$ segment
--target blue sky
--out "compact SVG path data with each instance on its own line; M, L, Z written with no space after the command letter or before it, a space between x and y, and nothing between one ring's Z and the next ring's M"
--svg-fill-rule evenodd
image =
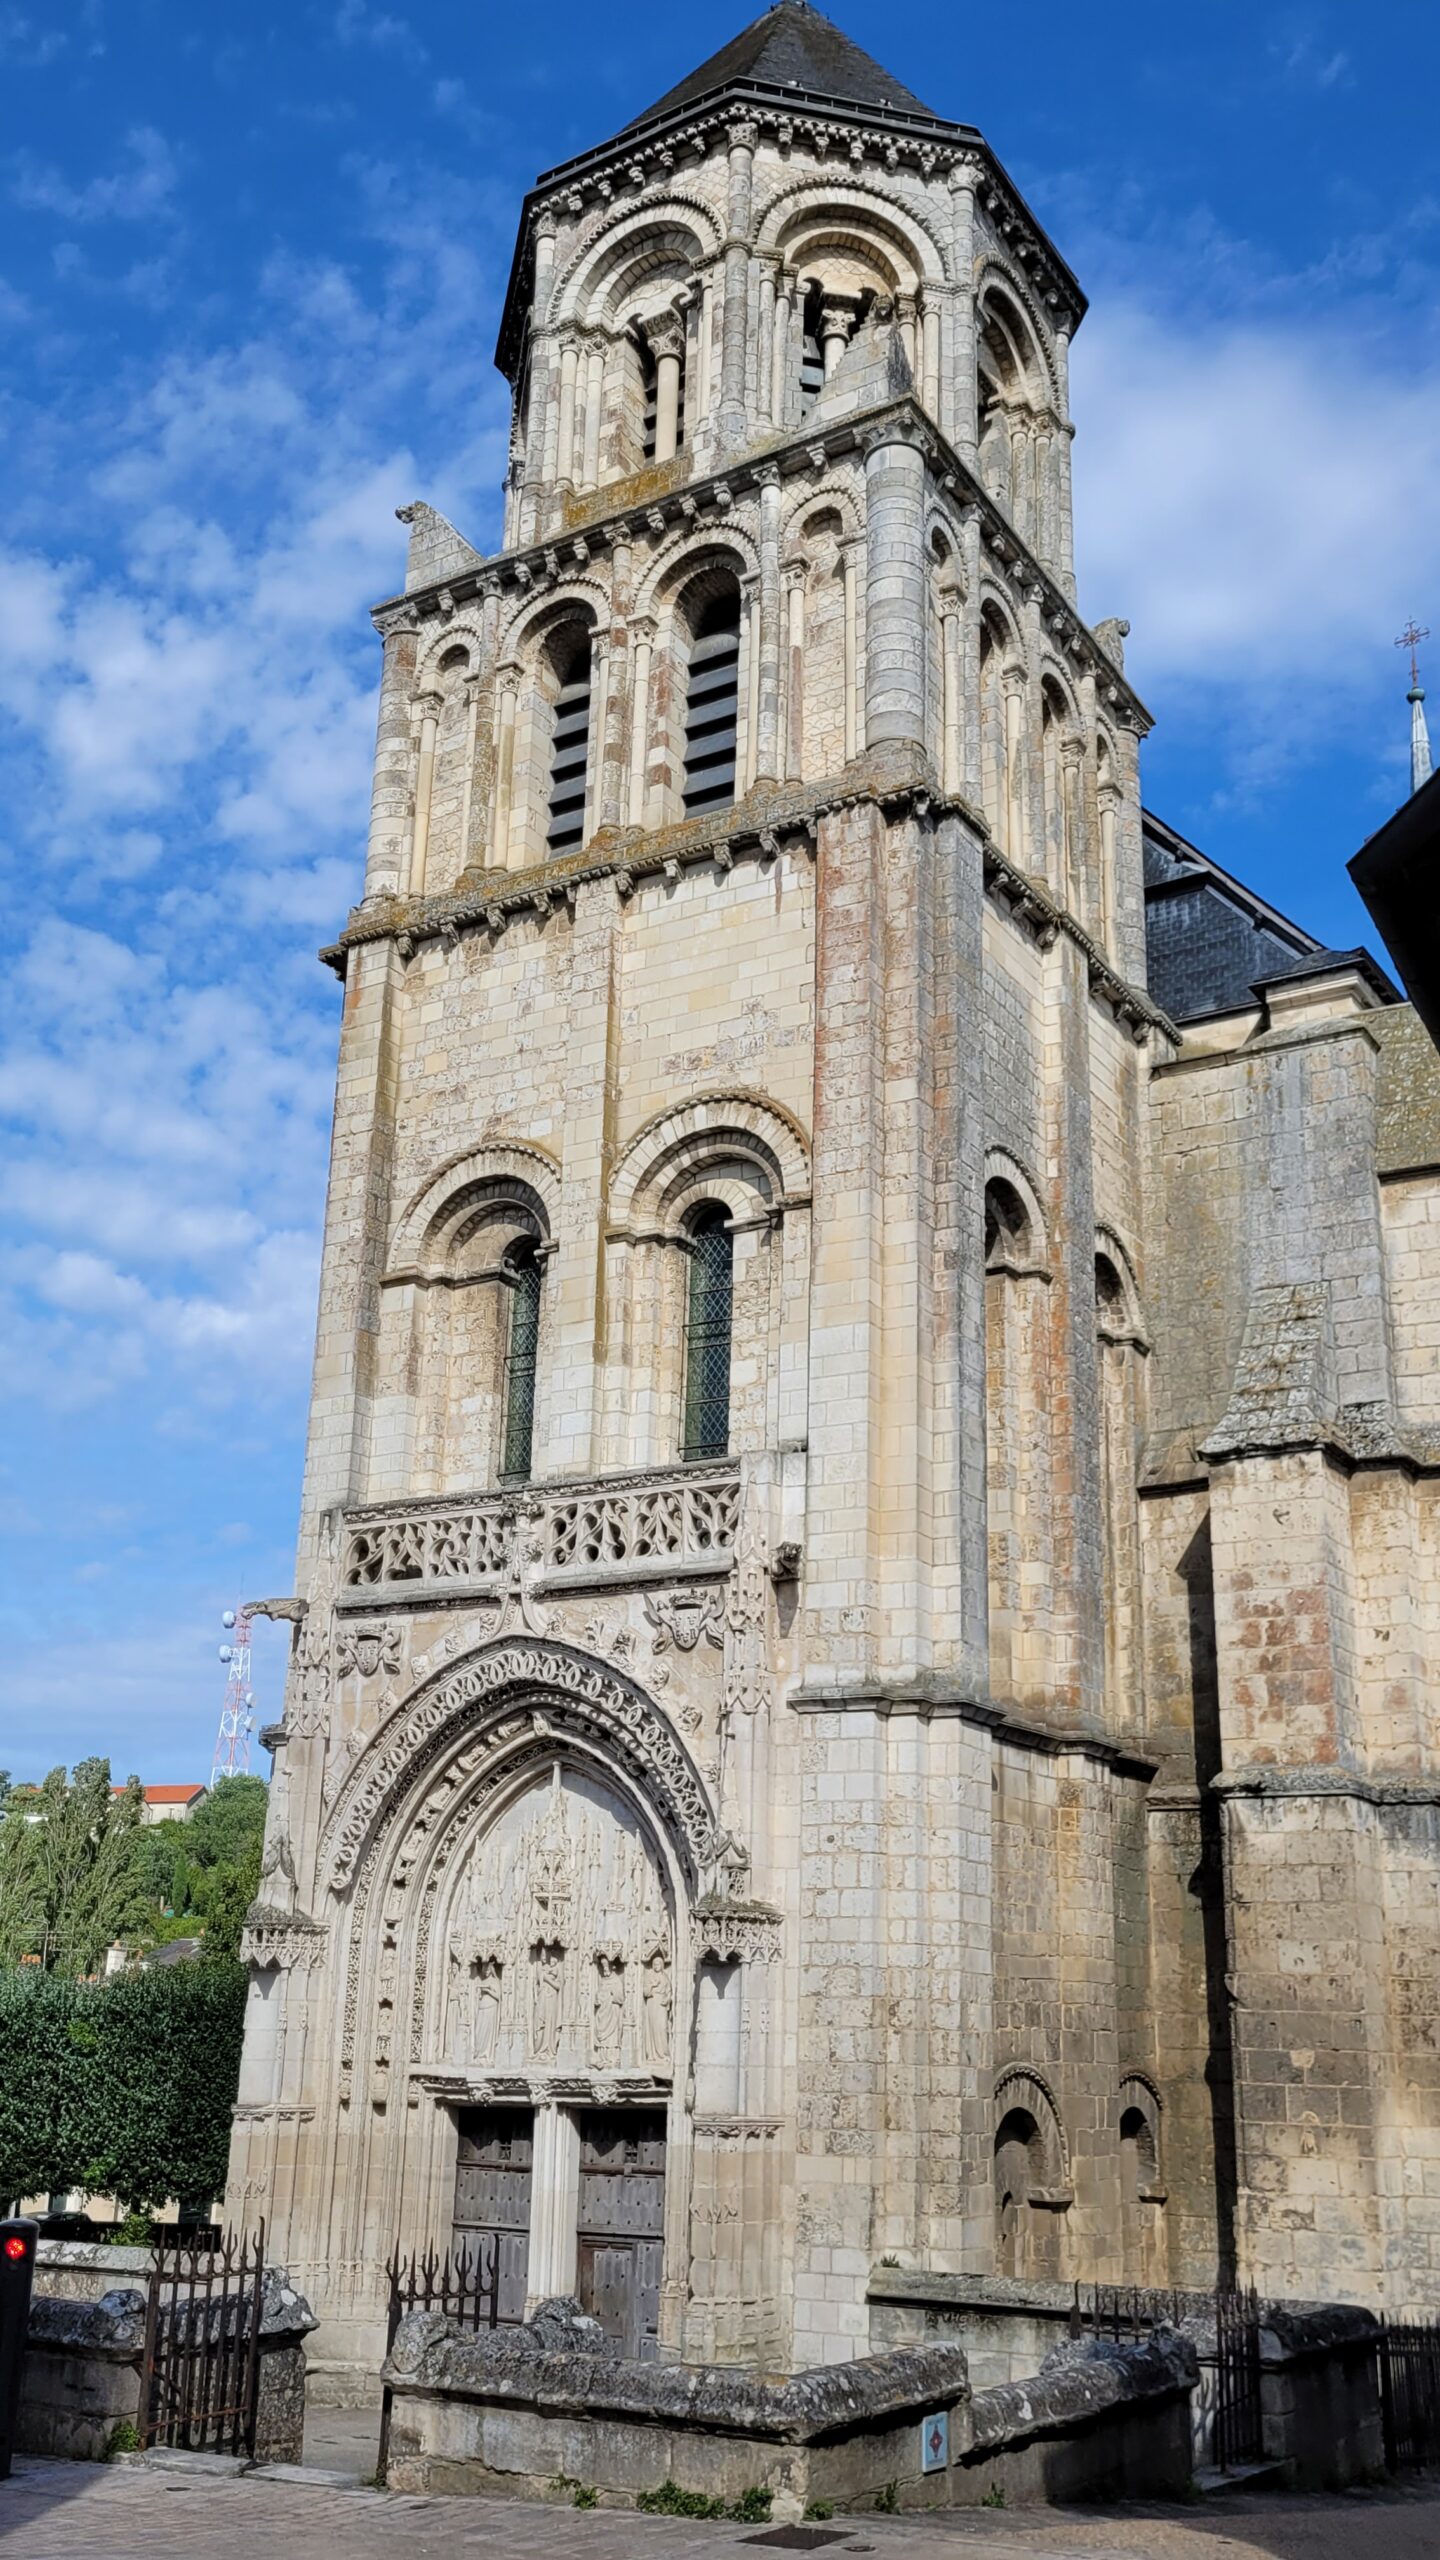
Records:
M740 7L490 9L437 0L0 0L0 841L8 877L0 1051L0 1553L0 1764L28 1774L94 1749L150 1780L205 1775L221 1696L218 1613L239 1595L289 1590L337 1013L336 985L313 958L358 890L378 656L364 608L399 584L404 548L393 508L422 493L493 548L507 406L490 358L520 196L534 173L611 132L737 29ZM1214 0L1182 13L1116 0L1101 14L1040 0L1014 11L850 0L845 27L934 107L983 127L1092 296L1073 361L1082 608L1130 617L1129 668L1159 719L1145 769L1150 804L1331 941L1367 935L1342 866L1404 791L1404 674L1390 641L1411 611L1440 628L1439 8L1419 0L1369 10ZM279 1711L282 1646L268 1631L256 1654L261 1711Z

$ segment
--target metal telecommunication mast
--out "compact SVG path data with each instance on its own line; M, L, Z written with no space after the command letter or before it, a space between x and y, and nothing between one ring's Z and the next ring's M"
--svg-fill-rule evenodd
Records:
M220 1778L249 1773L249 1737L254 1728L254 1698L250 1683L251 1649L251 1612L243 1610L223 1612L222 1623L230 1639L219 1647L219 1658L227 1667L227 1682L215 1746L210 1782L212 1788Z

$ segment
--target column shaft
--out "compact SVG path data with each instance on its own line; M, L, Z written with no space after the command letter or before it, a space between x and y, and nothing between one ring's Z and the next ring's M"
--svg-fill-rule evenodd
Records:
M866 456L866 747L896 742L925 745L923 458L918 446L901 440L873 444Z

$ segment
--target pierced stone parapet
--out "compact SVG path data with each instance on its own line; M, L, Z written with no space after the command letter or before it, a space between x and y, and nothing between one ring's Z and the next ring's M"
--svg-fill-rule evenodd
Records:
M733 1561L739 1513L739 1470L728 1466L651 1473L454 1502L418 1502L357 1511L348 1516L337 1605L341 1610L504 1590L517 1567L522 1523L532 1538L539 1590L728 1573Z

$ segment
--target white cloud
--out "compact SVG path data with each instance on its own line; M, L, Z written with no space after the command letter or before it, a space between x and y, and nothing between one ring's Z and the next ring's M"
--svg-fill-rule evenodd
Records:
M1295 738L1311 744L1347 700L1368 719L1376 688L1392 678L1390 640L1412 602L1440 589L1440 362L1412 345L1404 363L1336 312L1310 325L1167 311L1108 294L1093 311L1075 346L1076 510L1082 604L1089 615L1123 612L1134 626L1128 661L1143 690L1147 683L1208 688L1231 694L1242 728L1283 720Z
M121 160L112 171L76 186L58 170L21 153L12 164L10 195L25 210L51 213L78 224L149 220L167 209L178 180L178 166L169 145L155 127L133 126L125 136Z

